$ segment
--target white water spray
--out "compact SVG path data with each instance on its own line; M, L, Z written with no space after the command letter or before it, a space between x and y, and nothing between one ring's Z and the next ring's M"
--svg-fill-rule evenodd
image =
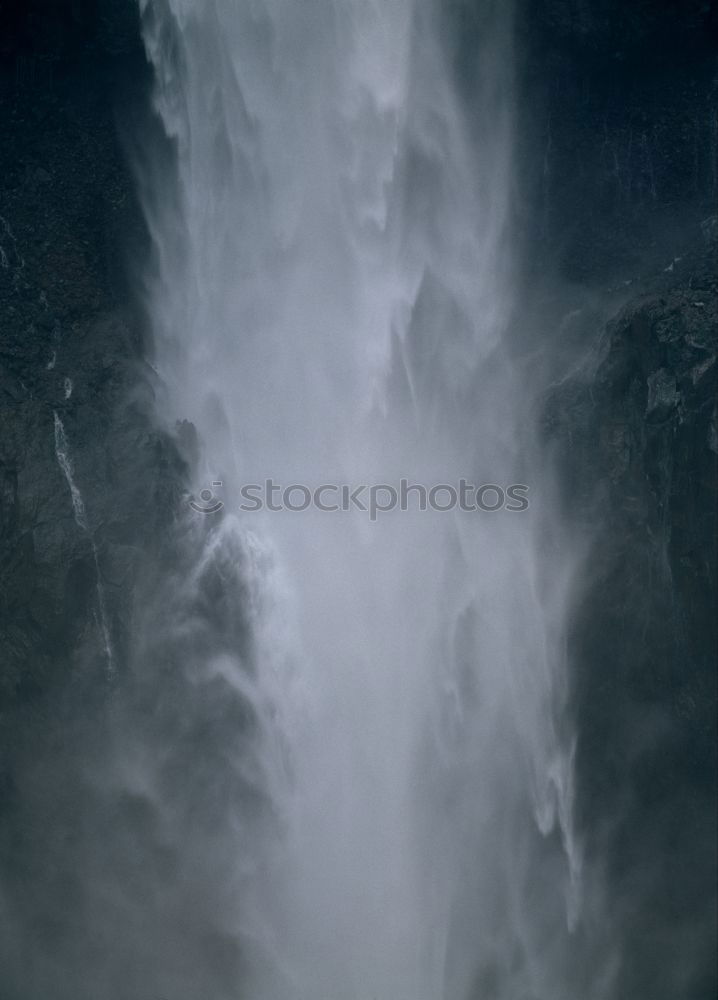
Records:
M271 835L241 837L242 815L218 832L230 882L241 869L245 894L226 906L226 932L240 939L247 970L235 993L259 1000L449 1000L569 996L560 976L568 910L574 919L580 863L571 828L571 743L558 735L563 699L563 630L570 571L549 513L550 483L531 449L530 404L535 390L511 361L505 337L513 308L510 212L512 148L511 21L509 4L484 4L475 37L478 84L464 108L450 65L450 24L437 4L335 0L144 1L144 37L156 75L156 107L177 151L177 184L145 185L144 196L159 267L148 301L156 335L157 365L169 389L163 419L190 418L198 428L203 454L195 488L220 480L230 510L246 483L386 483L528 482L533 494L528 513L394 512L371 525L361 513L229 514L211 534L192 592L211 558L244 552L237 574L219 573L225 585L263 594L253 613L252 680L240 680L247 653L237 650L221 668L262 720L254 745L276 821ZM193 667L215 677L217 660Z

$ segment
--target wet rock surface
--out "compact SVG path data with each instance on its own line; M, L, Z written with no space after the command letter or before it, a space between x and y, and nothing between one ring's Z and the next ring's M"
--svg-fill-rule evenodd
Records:
M715 112L718 93L718 9L714 3L690 0L681 3L601 0L529 0L519 7L517 22L522 63L518 81L521 92L519 159L523 190L531 192L523 221L533 248L542 247L541 257L570 281L588 284L638 278L687 251L702 220L714 213L718 190L718 119Z
M578 3L548 0L530 5L533 21L527 24L525 143L543 155L527 159L527 183L542 209L531 218L529 270L556 288L556 344L567 341L568 362L546 402L545 433L553 446L563 486L565 517L588 547L587 570L577 594L568 651L572 673L571 704L577 732L578 825L586 853L587 899L605 899L594 925L594 941L613 986L610 995L658 1000L715 994L716 766L716 389L718 258L716 254L716 4L616 4L606 0Z
M718 336L718 273L714 248L707 247L686 261L683 273L654 277L653 288L627 303L605 327L578 371L549 396L546 413L546 435L558 445L558 464L564 473L566 516L589 541L588 568L576 606L569 651L573 671L573 707L578 723L579 821L591 864L607 882L614 930L621 943L618 995L642 997L709 997L716 979L712 942L715 936L715 789L717 456L716 407Z
M40 760L46 752L57 753L76 722L80 694L93 704L110 688L113 672L123 669L136 583L147 554L158 550L179 503L184 469L172 443L153 427L149 415L159 380L144 358L141 324L127 302L128 254L142 245L142 224L118 136L115 106L117 82L128 75L138 52L136 35L131 35L133 55L115 30L108 50L106 11L36 3L6 10L3 71L0 75L0 533L0 815L8 823L22 791L16 783L16 761L31 749ZM85 516L79 517L68 476L78 492Z

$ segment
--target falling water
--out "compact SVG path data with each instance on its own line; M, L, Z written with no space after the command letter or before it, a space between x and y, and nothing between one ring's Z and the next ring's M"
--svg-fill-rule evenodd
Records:
M517 278L511 216L513 142L512 21L509 3L476 3L473 77L460 71L450 5L409 0L143 0L144 39L156 75L155 106L176 154L176 175L145 169L143 195L158 262L148 293L158 366L168 390L158 415L169 424L189 418L200 436L195 489L222 482L223 512L192 515L203 538L190 575L172 580L171 605L191 610L165 618L167 648L192 662L191 714L203 697L218 769L209 777L225 795L220 824L193 849L231 889L218 893L213 917L244 954L235 995L260 1000L456 1000L569 996L561 968L578 904L580 858L571 827L571 739L563 730L563 634L571 565L552 515L550 471L531 428L538 386L510 350ZM528 511L393 511L370 521L364 512L241 512L240 487L270 479L280 484L469 483L527 484L531 497ZM215 701L219 676L226 690L252 709L241 755L216 753L215 743L235 739ZM249 773L266 820L252 824L246 797L225 791Z
M54 410L54 432L55 452L58 464L65 477L70 492L75 522L90 539L96 578L97 607L99 614L97 623L101 633L108 672L112 674L114 667L112 647L103 585L101 575L97 548L91 532L82 495L75 479L68 441L63 423L58 414ZM69 397L66 385L71 381L65 378L65 398Z

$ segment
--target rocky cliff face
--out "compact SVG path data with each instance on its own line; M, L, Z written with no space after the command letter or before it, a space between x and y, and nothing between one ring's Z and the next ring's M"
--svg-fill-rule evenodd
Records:
M542 154L527 157L527 184L539 209L527 221L530 271L549 293L559 351L565 341L567 362L546 402L545 427L563 479L566 519L588 543L587 571L577 601L569 649L573 675L572 704L578 739L579 824L586 848L588 892L606 898L594 938L617 997L710 997L716 990L715 941L716 569L716 339L718 258L716 254L716 6L704 3L619 5L607 0L576 3L548 0L529 5L525 66L526 146Z
M139 320L129 307L126 293L127 253L141 243L142 231L117 133L114 97L136 59L98 8L91 19L78 7L31 4L21 9L6 9L5 59L0 84L0 568L0 829L11 830L14 804L23 791L15 785L17 762L29 749L38 755L57 753L79 692L99 698L123 663L136 583L144 553L160 546L181 492L182 464L172 446L147 420L157 377L144 360Z
M718 303L715 255L699 256L670 282L629 302L606 326L579 370L549 397L546 418L547 435L558 444L558 462L564 473L566 515L589 541L588 570L577 604L570 645L574 710L578 724L579 816L591 872L602 879L609 903L603 917L619 947L617 997L709 997L714 983L715 887L716 521L716 370Z
M524 144L522 190L529 192L524 220L530 246L568 281L592 285L634 280L663 267L695 245L701 222L714 213L718 189L718 77L715 54L718 41L718 7L700 0L619 3L615 0L528 0L518 8L517 24L522 62L519 80L522 91L521 135Z

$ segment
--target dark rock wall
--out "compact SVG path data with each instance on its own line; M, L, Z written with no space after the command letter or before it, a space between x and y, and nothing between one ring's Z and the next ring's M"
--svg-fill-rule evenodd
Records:
M547 410L547 434L560 447L559 465L564 470L567 514L592 541L570 641L575 714L578 721L579 823L586 848L589 872L602 880L609 904L602 918L612 926L610 949L619 956L618 997L711 997L715 983L715 922L716 500L716 370L718 303L715 269L705 269L690 281L631 302L609 323L579 374L551 396Z
M715 3L693 0L645 2L641 0L527 0L519 6L518 31L522 62L522 190L529 192L524 221L531 248L538 249L571 281L587 282L635 279L651 267L665 266L695 240L701 220L714 213L718 190L718 71L716 60L718 9Z
M144 71L133 4L1 4L0 137L0 844L9 849L14 810L22 806L23 789L16 784L18 761L28 755L60 754L81 714L81 695L94 703L110 688L110 672L122 670L135 584L146 552L159 546L181 491L182 465L172 446L147 421L157 377L143 359L141 326L127 299L128 254L141 251L143 236L141 218L118 138L116 101ZM85 510L79 521L57 449L58 443L68 462Z
M586 852L587 899L604 899L597 919L604 939L595 960L607 970L616 962L611 997L703 999L716 994L716 811L716 422L718 286L716 195L717 4L546 0L524 6L524 186L531 194L525 219L528 279L541 288L545 336L566 363L546 401L546 430L563 481L566 519L589 544L586 571L577 594L569 647L573 681L572 710L578 734L578 821Z

